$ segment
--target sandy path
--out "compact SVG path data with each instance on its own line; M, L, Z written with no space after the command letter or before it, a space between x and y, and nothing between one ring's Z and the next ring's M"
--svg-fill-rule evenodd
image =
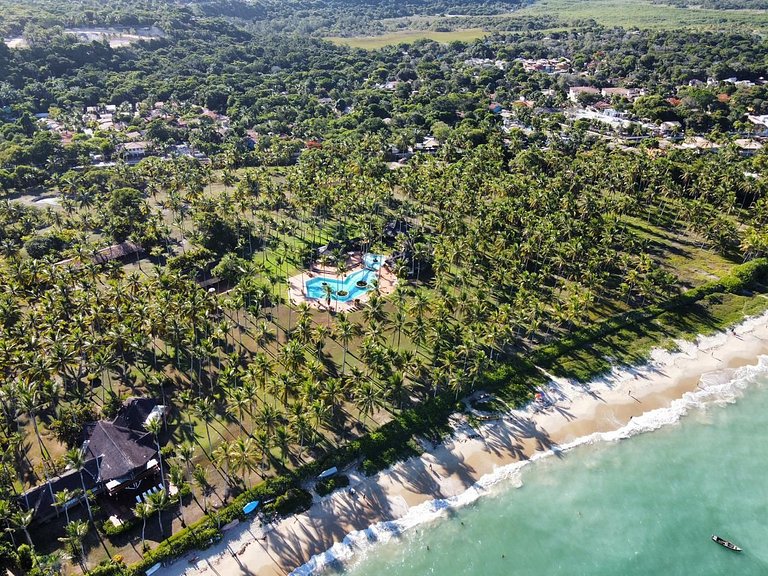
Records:
M699 339L698 343L680 343L680 352L654 351L651 361L645 367L617 373L593 383L586 389L561 381L553 381L550 389L543 391L549 404L511 413L476 430L460 428L451 439L419 457L410 459L369 479L348 471L354 491L344 490L318 501L305 513L262 528L257 521L234 529L215 547L196 554L200 558L191 564L185 558L163 569L162 575L185 575L214 574L224 576L249 575L267 576L288 574L344 539L349 533L367 528L379 522L403 518L412 507L462 494L484 476L495 472L501 467L566 444L594 433L617 430L635 418L652 410L667 407L674 401L697 389L703 376L757 363L759 355L768 354L768 314L744 322L733 331Z

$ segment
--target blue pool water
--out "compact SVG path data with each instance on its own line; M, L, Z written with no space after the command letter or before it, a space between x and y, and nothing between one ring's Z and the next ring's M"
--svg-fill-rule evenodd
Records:
M338 302L348 302L373 289L373 281L377 279L379 270L385 258L381 255L367 253L363 257L364 269L347 275L344 280L327 277L318 277L309 279L305 283L305 293L308 298L323 300L327 297L323 285L329 285L332 291L331 299ZM360 282L366 282L365 286L361 287L356 284ZM343 296L338 295L338 291L347 291Z

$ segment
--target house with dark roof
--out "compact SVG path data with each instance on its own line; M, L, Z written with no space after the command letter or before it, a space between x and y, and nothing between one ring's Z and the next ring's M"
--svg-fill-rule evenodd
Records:
M164 412L165 407L160 405L153 399L149 398L134 397L128 399L123 405L117 415L112 422L116 426L132 430L145 431L148 420L153 419Z
M388 243L393 243L398 235L402 234L407 236L411 228L410 224L404 220L399 219L390 221L383 227L383 235Z
M127 240L98 250L92 255L91 262L102 265L114 260L126 261L129 256L136 255L137 260L140 254L144 252L142 246L137 243ZM70 258L56 262L54 266L70 265L78 268L81 264L80 258L74 258Z
M113 260L120 260L128 257L143 252L143 248L138 244L128 240L124 241L99 250L93 255L93 261L98 264L103 264Z
M136 487L146 477L156 474L159 468L159 456L154 438L146 429L146 424L153 419L161 418L167 409L150 398L131 398L122 407L112 422L102 420L86 425L84 431L85 440L82 449L84 458L83 479L85 489L95 494L106 492L111 496L126 488ZM66 489L71 491L82 490L79 471L69 471L23 493L18 500L23 509L34 511L34 522L43 522L82 500L82 495L58 509L54 505L56 493Z
M111 495L126 487L136 484L145 477L155 473L158 468L157 452L154 440L150 433L121 427L109 422L99 421L94 426L84 445L86 459L97 459L99 463L98 480Z
M32 510L34 522L44 522L80 503L83 499L82 489L84 484L86 491L95 492L97 488L98 466L98 460L92 459L85 462L83 469L81 482L80 472L76 470L70 470L44 484L35 487L22 494L18 500L20 507L25 510ZM58 508L55 504L55 495L64 490L72 492L80 491L79 495Z

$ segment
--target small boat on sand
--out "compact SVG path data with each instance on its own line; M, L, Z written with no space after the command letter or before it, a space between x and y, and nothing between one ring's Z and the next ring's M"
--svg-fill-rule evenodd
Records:
M716 535L712 535L712 540L720 545L729 549L740 553L743 549L739 547L733 543Z

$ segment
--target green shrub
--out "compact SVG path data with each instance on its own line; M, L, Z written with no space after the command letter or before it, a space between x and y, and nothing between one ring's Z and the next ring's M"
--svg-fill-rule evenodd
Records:
M299 513L305 511L311 506L312 500L311 494L305 490L298 488L292 488L283 495L278 497L273 504L268 505L273 511L283 516Z
M340 488L347 487L349 484L349 478L345 475L340 474L329 478L323 479L317 482L315 489L320 496L325 496Z
M30 257L34 259L41 259L49 255L55 255L63 249L65 245L64 241L61 237L50 234L35 236L25 242L24 247Z
M18 571L18 560L19 560L16 547L12 545L11 539L0 539L0 570L4 571L7 569Z
M377 473L380 469L374 461L368 458L367 458L361 463L360 467L363 472L366 476L371 476Z
M33 564L32 551L28 544L21 544L18 548L17 552L18 564L22 571L27 572L32 568Z
M128 573L128 567L121 561L117 561L110 559L102 562L87 572L88 576L126 576Z
M111 521L107 520L102 523L100 528L103 533L108 536L117 536L125 533L135 528L137 522L134 518L123 522L122 524L118 526L114 525Z

